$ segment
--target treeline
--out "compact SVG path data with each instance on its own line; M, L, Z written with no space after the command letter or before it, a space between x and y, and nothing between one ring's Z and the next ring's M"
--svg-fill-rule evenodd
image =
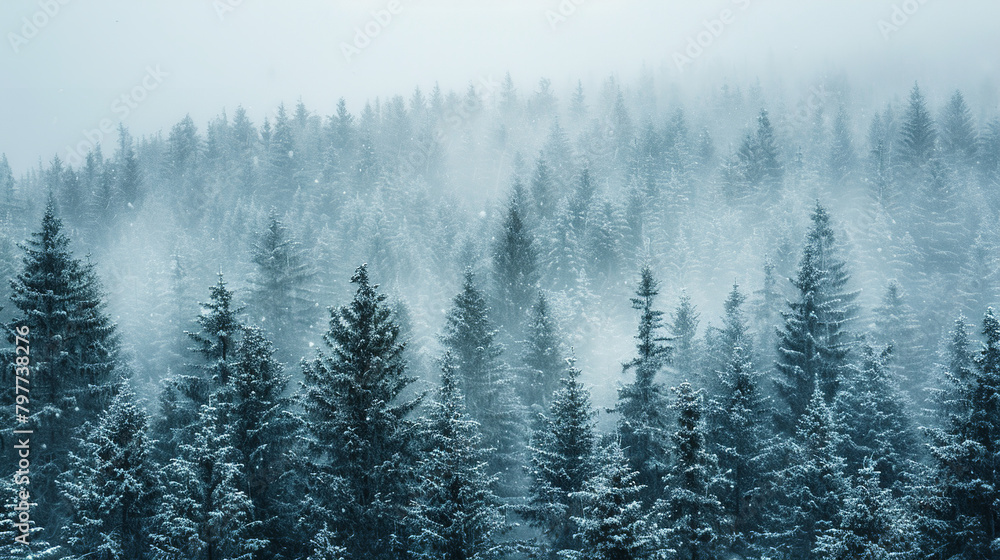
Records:
M98 146L72 166L57 158L17 179L0 158L0 195L4 216L0 264L13 280L3 321L32 331L32 357L34 549L38 558L361 558L450 557L708 558L728 554L765 558L991 558L995 551L998 326L988 307L995 302L1000 123L977 125L959 92L933 117L918 87L901 106L876 111L864 142L850 120L863 109L841 88L803 120L777 96L725 87L683 109L645 80L629 91L610 79L592 102L579 85L563 105L544 79L532 95L519 95L509 75L495 92L474 85L463 95L438 91L369 104L356 119L341 101L335 114L323 119L300 104L255 126L241 109L213 120L202 135L187 117L166 134L134 140L123 127L117 149L106 158ZM703 325L700 308L721 310L714 324ZM470 190L500 183L485 195Z

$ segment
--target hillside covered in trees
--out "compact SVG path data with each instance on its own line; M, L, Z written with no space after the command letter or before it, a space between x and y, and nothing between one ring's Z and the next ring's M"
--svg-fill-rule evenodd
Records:
M28 546L17 541L18 462L4 431L3 558L252 560L547 558L1000 559L1000 320L991 308L1000 293L1000 116L969 104L959 90L936 99L917 84L896 98L867 102L843 80L829 80L818 104L752 84L716 84L690 99L648 79L557 92L548 80L521 87L508 75L499 84L472 82L465 92L433 90L373 100L354 113L343 100L331 116L284 104L259 123L238 107L202 124L187 116L163 132L136 138L120 125L116 146L97 146L81 157L46 156L35 169L15 170L0 155L0 269L5 279L0 319L6 326L3 407L14 411L17 330L30 331L31 516Z

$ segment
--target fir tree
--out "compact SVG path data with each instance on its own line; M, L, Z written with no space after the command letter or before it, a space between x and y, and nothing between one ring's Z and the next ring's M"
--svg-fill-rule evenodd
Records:
M670 329L674 343L671 357L673 366L680 380L689 380L695 377L698 367L698 361L701 350L698 339L696 338L700 315L688 295L685 293L681 295L680 300L675 310L671 315Z
M672 405L677 414L677 429L672 436L675 461L668 476L667 497L658 505L663 517L663 543L679 560L696 560L715 557L725 547L729 532L729 521L716 494L719 486L726 484L720 475L716 456L707 449L704 432L702 395L688 383L683 383L676 389L677 401Z
M753 192L763 189L767 195L773 195L783 178L784 172L783 167L778 159L778 149L768 114L766 110L762 110L757 118L757 127L755 131L747 133L736 155L739 175L744 184Z
M300 247L277 216L276 211L271 211L265 231L259 235L251 250L251 256L256 268L252 281L253 285L252 300L255 310L259 312L259 319L272 337L281 357L286 361L295 361L305 346L304 338L311 326L314 304L310 300L309 285L314 275Z
M524 437L524 418L516 394L511 370L502 359L504 346L496 341L497 331L489 317L489 309L484 298L477 288L472 271L466 271L461 292L454 299L452 308L448 313L441 341L453 355L458 372L462 393L467 396L470 412L481 427L484 447L494 449L489 456L490 474L500 474L505 493L511 491L516 479Z
M560 342L554 320L551 316L548 303L544 295L540 293L533 307L526 331L527 337L525 344L524 360L525 374L522 380L522 402L529 408L537 406L543 409L547 407L557 386L564 362L561 355Z
M832 131L833 137L830 149L828 164L830 177L837 184L842 184L849 178L855 167L856 157L850 126L849 117L846 107L840 106L835 118Z
M933 121L927 108L925 100L918 86L914 84L910 94L900 133L900 152L899 163L903 168L904 173L912 174L914 169L919 169L929 161L935 149L937 136Z
M940 144L942 154L956 170L961 171L969 170L976 163L978 143L975 124L970 111L961 92L957 90L948 101L940 120Z
M654 525L645 512L639 495L643 488L637 482L637 473L631 469L622 449L617 442L612 441L605 449L599 460L602 467L586 484L584 490L574 495L584 503L583 515L573 518L578 525L578 534L583 546L580 552L572 551L565 556L574 560L643 560L651 558L655 545Z
M575 493L583 491L586 483L597 471L595 445L596 441L595 412L591 407L589 391L579 382L580 372L571 361L547 412L532 435L531 446L529 501L525 514L532 524L542 529L547 542L545 548L550 558L555 558L558 552L565 550L582 551L582 545L575 532L576 526L571 518L583 515L582 504Z
M849 472L859 472L866 460L874 460L874 466L882 475L881 480L888 489L902 483L916 456L917 443L908 412L912 407L900 390L898 378L888 366L892 347L876 348L866 344L861 349L860 363L852 368L844 383L843 390L838 393L836 406L846 437L845 456Z
M838 523L818 537L813 553L819 558L827 560L845 560L868 559L902 560L916 557L916 529L907 512L880 482L880 474L872 462L866 461L844 498Z
M69 469L69 453L78 447L69 436L87 420L98 417L110 402L119 379L127 373L121 359L116 326L106 314L103 290L91 263L75 259L69 247L70 243L50 197L40 228L22 248L24 252L21 271L11 281L11 299L16 309L14 320L7 327L7 340L13 347L17 327L28 327L30 344L30 416L24 423L33 427L35 443L32 448L33 499L50 506L38 510L38 522L43 526L52 526L64 519L67 504L59 499L55 482L57 475ZM3 369L10 387L14 386L14 368ZM7 364L14 364L14 351L5 351L3 357ZM10 409L14 410L12 390L9 395Z
M996 505L1000 499L1000 471L996 467L1000 453L1000 351L1000 325L991 308L987 310L983 322L984 345L976 355L974 366L967 381L957 380L955 392L958 399L945 429L933 432L934 440L931 451L937 466L938 494L945 498L944 507L938 512L944 525L937 547L942 557L995 558L997 553L997 536L1000 532L1000 519L996 514Z
M406 375L406 365L402 359L404 347L385 296L369 280L367 266L361 265L350 280L358 288L351 303L331 310L330 329L323 339L331 354L320 351L316 359L303 366L305 424L312 452L313 477L332 485L318 499L339 542L353 557L394 558L407 540L402 531L405 508L409 502L415 455L414 443L417 427L408 417L420 400L405 397L404 392L414 379Z
M655 299L659 292L657 283L648 267L643 267L635 298L631 299L633 309L641 312L637 336L637 357L623 365L623 372L635 371L635 381L619 388L618 402L613 412L619 413L618 430L623 450L629 462L629 468L637 472L638 481L642 487L641 496L646 506L652 506L663 493L663 478L667 473L667 458L669 454L669 438L668 401L663 384L655 379L668 363L673 348L667 344L669 339L661 335L663 327L663 312L653 308Z
M496 306L498 323L506 328L508 333L515 336L519 334L536 294L538 279L537 257L533 238L522 217L522 211L517 201L512 199L508 206L505 218L493 249L492 259Z
M892 346L893 363L888 366L893 369L901 370L903 377L916 382L922 365L924 350L920 342L919 324L916 314L907 301L907 295L897 281L891 280L886 287L881 304L874 309L875 319L873 336L880 344Z
M500 499L492 492L497 477L489 475L477 423L468 416L451 354L446 354L443 363L441 384L437 401L432 404L428 426L429 448L425 459L421 461L418 485L414 502L408 509L408 522L411 526L410 544L412 557L422 559L469 560L495 556L503 549L496 539L507 530Z
M789 432L806 408L814 381L818 381L827 401L831 401L837 390L851 350L851 342L847 328L857 312L854 302L858 293L845 291L850 278L845 262L840 258L829 216L823 207L817 204L812 216L812 225L807 237L797 276L793 282L799 293L797 301L789 302L789 311L784 314L785 326L779 333L776 389L786 406L779 417L781 427Z
M150 456L150 444L147 433L148 418L135 401L135 395L126 384L120 390L98 424L92 428L81 442L79 453L72 454L72 468L61 477L60 485L63 495L72 505L72 516L67 524L65 541L74 558L93 558L101 560L139 560L148 557L149 543L148 534L155 509L158 481Z

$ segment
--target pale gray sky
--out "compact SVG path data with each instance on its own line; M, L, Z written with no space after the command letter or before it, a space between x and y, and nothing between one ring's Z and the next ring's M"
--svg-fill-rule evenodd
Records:
M988 0L735 0L687 1L552 0L454 1L414 0L341 1L185 0L138 2L131 0L4 0L0 5L0 151L7 154L16 173L82 141L106 119L115 126L122 120L136 136L167 129L189 112L201 128L208 117L243 104L257 123L282 100L291 105L301 96L309 108L328 115L339 97L347 98L351 111L358 111L367 97L409 94L417 84L427 92L436 80L445 88L463 89L472 80L490 77L498 81L508 69L522 92L532 92L539 77L549 77L559 89L578 79L594 84L615 72L627 83L645 67L653 70L657 80L674 80L682 88L727 79L738 82L766 74L790 82L829 72L844 73L861 89L871 88L881 95L904 95L915 79L927 84L932 94L962 88L973 103L996 111L1000 2ZM679 72L675 56L700 37L707 46ZM342 49L367 27L375 36L347 62ZM384 19L390 7L396 12L384 26L375 19ZM103 140L109 151L116 137L108 134ZM120 100L133 91L140 100Z

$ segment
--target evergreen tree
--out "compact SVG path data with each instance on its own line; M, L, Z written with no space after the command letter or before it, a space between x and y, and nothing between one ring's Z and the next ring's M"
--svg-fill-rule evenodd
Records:
M858 292L847 292L846 288L850 278L845 261L840 258L829 216L824 208L818 204L812 215L812 224L807 237L797 276L793 282L799 293L797 301L789 302L789 311L784 313L785 326L779 333L776 388L785 405L779 416L779 425L789 433L806 408L815 381L819 381L820 387L828 402L832 401L847 363L851 347L848 327L858 312L854 303Z
M226 412L229 421L225 427L231 435L232 446L244 468L245 490L251 506L250 520L260 523L250 536L269 541L268 546L260 550L255 558L279 558L283 551L294 551L299 545L288 525L293 525L290 516L295 507L295 500L281 493L289 489L284 476L293 469L289 453L292 446L289 436L300 428L300 421L293 413L293 401L285 393L289 378L274 357L275 350L262 331L253 327L245 327L236 347L231 380L232 400Z
M153 558L176 560L251 560L255 552L267 546L268 542L251 536L258 533L260 522L251 520L252 504L243 490L245 486L244 465L239 462L238 452L231 446L231 439L218 409L211 403L201 407L196 421L193 438L179 445L179 454L163 466L162 481L164 495L154 522L155 528L151 534Z
M71 554L68 558L92 558L102 560L140 560L148 557L149 543L148 534L153 516L158 482L150 456L150 444L147 433L148 418L135 401L135 395L127 384L120 389L98 424L89 431L81 442L79 453L72 454L72 467L61 477L60 484L63 495L72 505L72 516L67 524L65 541Z
M557 386L564 362L561 354L559 336L545 296L540 293L532 309L527 328L524 357L525 374L522 380L522 401L529 409L537 406L543 409L547 407Z
M358 287L350 304L331 309L330 329L323 339L331 354L319 351L317 358L303 365L304 389L303 400L306 428L312 454L313 478L329 485L317 499L338 539L352 557L373 558L395 558L406 541L403 526L405 507L409 504L415 454L414 443L417 427L408 417L419 402L419 398L406 399L404 392L414 379L406 375L406 365L402 359L404 347L385 296L369 280L367 266L361 265L350 280Z
M866 461L845 495L838 523L818 537L813 553L819 558L827 560L845 560L868 559L900 560L917 557L915 527L908 513L880 482L880 474L872 462Z
M943 112L940 122L941 140L940 144L942 154L951 165L958 171L970 170L976 162L977 156L978 141L975 124L970 111L961 92L957 90L950 99Z
M15 191L15 183L13 173L9 164L6 154L0 154L0 208L7 209L13 202Z
M838 425L817 380L816 387L804 413L798 421L794 438L790 441L787 466L775 473L775 493L779 500L770 513L768 524L770 530L763 535L762 553L768 557L810 558L820 536L837 525L847 482L844 476L844 460L837 452L842 440Z
M954 379L957 401L944 430L933 431L934 441L931 450L937 466L937 494L944 497L945 503L939 514L944 525L937 548L943 558L995 558L997 554L997 536L1000 532L1000 519L996 514L996 505L1000 499L1000 470L996 467L1000 459L1000 324L990 307L986 312L983 322L984 345L977 355L968 381Z
M830 177L836 184L843 184L850 176L856 166L856 156L850 126L849 117L846 107L840 106L835 118L832 131L833 137L830 149L828 164Z
M497 333L489 317L489 309L484 298L477 288L472 271L466 271L462 290L454 299L452 308L447 314L442 343L453 355L458 372L462 392L467 398L472 416L481 426L484 448L493 449L488 458L491 474L499 474L504 495L513 490L521 462L520 456L524 441L524 419L516 394L511 370L501 358L504 348L496 339Z
M62 221L56 217L51 196L39 230L21 248L24 252L21 271L11 280L11 299L16 309L14 320L7 326L7 341L14 347L16 328L27 327L30 341L30 416L19 423L34 431L31 466L33 478L32 498L48 506L37 510L39 526L52 527L65 519L67 504L60 499L55 482L57 476L69 469L69 453L78 447L69 436L89 419L97 418L110 402L119 379L127 373L121 359L116 326L106 314L103 290L92 264L75 258L69 248L70 240L63 231ZM3 370L10 387L14 387L14 368L8 367ZM14 364L15 352L7 349L2 355L6 363ZM14 411L13 390L5 400Z
M736 155L739 175L744 184L753 192L763 189L766 194L773 195L781 183L784 173L783 167L778 158L778 149L768 114L766 110L762 110L757 118L757 127L755 131L747 133Z
M305 339L312 324L314 303L310 299L309 285L314 274L307 262L298 242L294 240L273 209L269 216L267 228L259 235L251 250L252 260L256 267L255 273L251 280L254 286L252 297L253 306L259 313L259 319L271 336L283 361L296 361L305 347Z
M907 109L905 113L900 131L900 146L899 163L902 167L904 174L912 175L913 171L922 167L929 161L935 149L937 134L925 100L918 86L915 84L910 93Z
M643 560L652 558L655 545L654 525L646 512L639 495L643 488L637 482L638 474L630 468L622 449L617 442L612 441L605 449L599 461L602 466L586 484L583 491L578 493L578 497L584 504L583 515L573 518L578 525L578 534L583 546L580 552L570 551L565 557L575 560Z
M432 404L428 426L429 451L421 463L416 498L408 510L411 527L410 545L413 557L421 559L468 560L496 556L503 548L496 540L507 529L500 500L491 490L497 478L489 475L477 423L468 416L451 354L445 354L438 400Z
M702 353L697 336L700 315L687 294L683 293L677 306L671 317L670 329L674 343L671 357L673 366L680 380L692 380L697 374L699 357Z
M892 346L893 364L889 364L890 369L900 370L903 377L915 382L922 368L924 350L920 342L919 324L916 314L907 301L907 296L898 282L892 279L887 286L880 305L874 309L875 319L873 336L880 344Z
M722 506L716 495L719 486L726 484L718 471L717 457L707 449L704 432L702 395L688 383L682 383L677 390L677 401L672 405L677 414L677 429L672 436L675 461L668 476L667 496L659 505L663 518L663 541L666 547L674 552L674 557L683 560L696 560L716 557L727 543L730 527Z
M555 191L551 170L543 154L540 154L536 164L535 171L531 183L531 192L535 213L542 218L546 218L552 215L555 210L558 195Z
M501 230L493 249L492 259L496 306L498 323L506 328L508 333L516 337L520 332L536 295L538 276L537 257L533 238L522 217L521 209L516 200L512 199L509 204Z
M530 484L526 516L532 524L542 529L547 543L548 558L556 558L559 551L567 550L582 551L582 544L576 534L573 518L583 515L582 503L576 493L583 491L586 483L597 471L595 444L596 444L595 412L591 407L589 391L579 382L580 372L571 361L560 382L561 386L554 395L547 416L543 416L531 439Z
M902 483L916 456L917 443L908 412L912 407L900 390L898 379L888 366L891 354L891 346L878 349L866 344L861 349L860 363L852 368L844 384L843 390L838 393L836 407L846 436L845 455L849 472L859 472L866 460L873 460L875 468L882 474L880 478L888 489Z
M635 381L619 388L617 405L613 411L619 413L618 430L623 451L629 462L629 468L637 472L638 481L642 487L640 495L647 508L663 495L663 478L667 473L667 459L669 455L669 438L668 401L663 384L655 379L669 361L672 349L667 343L669 339L661 335L663 327L663 312L653 308L655 299L659 292L658 285L648 266L642 269L640 282L635 297L631 299L633 309L641 312L637 336L637 357L623 365L623 372L635 371Z
M747 554L761 528L764 503L766 463L769 442L774 438L768 425L770 403L761 386L761 375L756 370L748 352L738 338L732 350L730 360L725 369L718 372L719 396L710 403L711 425L710 448L727 471L728 486L719 492L719 499L726 515L731 519L733 540L732 550L738 554Z

